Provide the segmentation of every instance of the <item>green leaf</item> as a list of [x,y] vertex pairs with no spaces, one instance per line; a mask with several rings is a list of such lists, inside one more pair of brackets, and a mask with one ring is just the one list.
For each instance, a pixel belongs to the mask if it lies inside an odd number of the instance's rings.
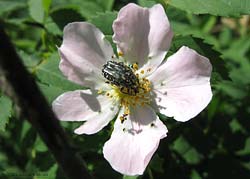
[[250,155],[250,149],[249,151],[250,147],[250,137],[249,137],[245,140],[245,144],[244,148],[243,148],[239,151],[237,151],[237,155],[241,156],[245,156],[243,155],[248,156]]
[[0,130],[4,131],[7,123],[8,123],[9,119],[11,115],[12,107],[12,103],[10,99],[8,97],[4,96],[0,96]]
[[[203,27],[204,31],[200,26],[195,26],[185,23],[173,20],[172,22],[171,20],[171,26],[173,30],[175,35],[189,36],[192,35],[194,37],[203,39],[207,42],[205,43],[213,44],[214,47],[219,47],[219,43],[217,39],[213,36],[211,35],[207,32],[205,32],[210,25],[208,22],[206,25],[206,27]],[[188,21],[186,20],[182,20],[183,22]]]
[[52,0],[43,0],[42,3],[43,1],[43,5],[44,11],[47,13],[45,14],[49,14],[49,11],[51,3]]
[[54,35],[58,35],[62,36],[62,31],[58,25],[52,20],[53,19],[49,17],[49,19],[48,17],[45,23],[45,27],[48,32]]
[[40,89],[45,96],[49,104],[51,104],[55,98],[62,94],[62,93],[66,92],[66,90],[62,90],[61,88],[53,86],[40,83],[38,83],[38,85]]
[[28,135],[31,128],[31,124],[26,120],[24,120],[23,123],[20,135],[20,139],[23,143],[23,141],[27,135]]
[[190,13],[199,14],[209,14],[221,16],[238,16],[244,14],[250,14],[250,1],[248,0],[161,0],[163,1],[167,4],[169,4],[177,8],[181,9]]
[[138,4],[143,7],[152,7],[156,2],[152,0],[138,0]]
[[[62,6],[64,7],[59,7],[51,11],[50,15],[53,21],[60,30],[61,28],[61,30],[69,23],[77,21],[83,21],[84,19],[84,18],[78,11],[76,6]],[[52,28],[56,28],[55,26]]]
[[48,149],[46,145],[44,143],[38,135],[37,137],[34,145],[34,149],[39,152],[44,152],[48,151]]
[[230,127],[232,132],[235,133],[240,131],[241,132],[245,132],[245,130],[243,126],[241,124],[237,119],[232,119],[234,120],[230,121],[229,125]]
[[202,179],[202,178],[196,170],[192,170],[191,174],[189,175],[191,175],[190,178],[191,179]]
[[164,173],[163,162],[164,164],[164,160],[163,158],[159,158],[161,157],[157,154],[155,154],[150,162],[150,166],[149,167],[153,169],[155,171],[160,173]]
[[48,177],[52,179],[53,178],[57,178],[57,174],[58,166],[59,165],[55,164],[48,170]]
[[198,164],[203,157],[197,150],[193,147],[189,143],[184,137],[180,136],[174,143],[173,148],[178,153],[185,159],[187,163],[192,164]]
[[[104,8],[99,4],[95,2],[92,0],[72,0],[70,1],[60,2],[59,4],[55,5],[54,6],[52,10],[53,13],[61,9],[70,9],[74,11],[74,13],[80,14],[81,16],[82,17],[86,19],[90,19],[91,17],[96,15],[98,11],[99,12],[104,12]],[[66,15],[62,15],[62,13],[60,13],[62,20],[64,19],[62,18],[73,18]],[[73,12],[72,13],[73,15]]]
[[78,7],[78,11],[81,15],[87,19],[89,19],[97,14],[97,12],[104,12],[104,9],[100,6],[102,5],[97,4],[96,2],[90,1],[86,1],[78,0],[79,2],[77,3]]
[[222,78],[227,80],[229,79],[228,75],[228,71],[225,65],[224,60],[220,57],[221,55],[219,52],[214,49],[213,50],[213,46],[207,43],[202,39],[189,36],[178,36],[174,38],[170,52],[174,53],[175,52],[182,46],[187,46],[195,50],[200,54],[208,58],[210,61],[213,67],[213,71],[219,74]]
[[117,12],[106,12],[104,13],[99,13],[95,16],[90,19],[89,22],[93,24],[98,28],[106,35],[112,35],[113,33],[112,26],[113,22],[116,18],[117,16]]
[[110,11],[112,8],[114,4],[114,1],[116,0],[104,0],[106,1],[100,0],[96,0],[96,2],[102,6],[105,10]]
[[217,84],[216,87],[218,90],[222,90],[224,94],[226,94],[233,98],[238,99],[242,99],[247,96],[248,93],[247,86],[243,86],[245,87],[235,84],[237,83],[230,82],[232,81],[225,81],[227,80],[223,81]]
[[[249,59],[247,54],[250,48],[250,36],[246,36],[239,39],[232,41],[229,48],[223,51],[223,57],[228,58],[231,60],[233,60],[237,63],[249,63]],[[243,64],[243,66],[245,65],[247,64]],[[240,59],[242,60],[239,60]]]
[[21,50],[17,52],[19,53],[18,54],[21,58],[25,66],[30,68],[36,66],[39,62],[39,58],[34,55],[35,54],[31,55],[30,55]]
[[192,147],[191,149],[186,152],[183,156],[185,159],[187,163],[192,164],[198,164],[203,158],[203,156],[199,153],[198,152],[195,148]]
[[30,15],[34,20],[40,23],[43,23],[45,14],[44,10],[43,1],[44,0],[29,0],[29,3],[28,1]]
[[12,11],[26,6],[24,2],[21,2],[17,0],[15,1],[11,0],[13,1],[7,0],[1,0],[0,3],[0,17],[1,17],[6,13],[8,13]]
[[66,91],[70,91],[78,89],[84,89],[84,87],[83,87],[72,82],[71,82],[64,77],[59,69],[59,61],[60,57],[59,57],[58,53],[53,53],[49,58],[45,60],[38,66],[37,67],[34,72],[35,72],[36,76],[41,83],[46,84],[48,85],[46,86],[52,86],[60,89]]

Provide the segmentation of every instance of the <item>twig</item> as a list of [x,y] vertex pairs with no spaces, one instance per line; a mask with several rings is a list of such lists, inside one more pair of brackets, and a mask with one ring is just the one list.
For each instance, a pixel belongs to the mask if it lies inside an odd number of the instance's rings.
[[84,162],[79,155],[75,150],[67,138],[65,133],[61,127],[57,119],[49,106],[45,98],[40,91],[33,78],[27,71],[21,61],[9,39],[0,24],[0,87],[2,91],[10,97],[19,107],[21,112],[28,120],[37,131],[40,135],[42,139],[46,144],[69,179],[87,179],[92,178],[87,170]]

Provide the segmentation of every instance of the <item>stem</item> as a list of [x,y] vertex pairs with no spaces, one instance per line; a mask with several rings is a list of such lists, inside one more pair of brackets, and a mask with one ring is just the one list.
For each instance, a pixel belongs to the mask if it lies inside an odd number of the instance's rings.
[[26,118],[37,131],[54,156],[57,161],[67,177],[71,179],[87,179],[92,178],[87,169],[83,160],[77,152],[69,141],[65,133],[61,127],[58,120],[52,111],[47,102],[45,98],[40,91],[33,78],[27,71],[21,61],[9,39],[3,30],[3,29],[0,23],[0,87],[3,92],[7,95],[19,106],[21,114]]

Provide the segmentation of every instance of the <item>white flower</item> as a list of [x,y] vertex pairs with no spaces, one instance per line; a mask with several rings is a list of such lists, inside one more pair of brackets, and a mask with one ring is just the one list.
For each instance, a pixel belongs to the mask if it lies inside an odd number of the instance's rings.
[[187,47],[183,47],[165,61],[163,61],[171,42],[173,36],[168,19],[162,6],[158,4],[150,8],[143,8],[131,3],[122,8],[113,24],[114,35],[113,40],[117,47],[119,56],[115,57],[111,46],[101,31],[91,24],[84,22],[69,23],[64,30],[63,43],[59,49],[61,60],[59,68],[68,79],[83,86],[88,86],[90,90],[79,90],[64,93],[53,102],[53,110],[61,121],[87,121],[75,130],[75,134],[93,134],[99,131],[109,123],[118,114],[111,137],[105,144],[103,150],[104,156],[115,170],[127,175],[135,175],[142,174],[159,145],[160,139],[166,137],[167,128],[159,119],[155,112],[162,113],[179,121],[186,121],[194,117],[204,109],[211,100],[212,94],[210,85],[211,65],[208,59]]

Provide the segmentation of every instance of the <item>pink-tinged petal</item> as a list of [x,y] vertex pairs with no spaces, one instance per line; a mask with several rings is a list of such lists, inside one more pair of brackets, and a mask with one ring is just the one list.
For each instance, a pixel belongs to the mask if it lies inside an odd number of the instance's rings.
[[186,121],[194,117],[198,114],[207,106],[210,101],[212,97],[212,93],[210,83],[210,79],[212,67],[209,61],[206,57],[200,55],[195,51],[187,47],[182,47],[178,52],[173,55],[163,64],[151,75],[150,74],[149,79],[152,83],[154,91],[156,95],[156,104],[158,109],[159,107],[160,112],[170,117],[174,117],[178,121]]
[[88,118],[86,122],[74,131],[77,134],[93,134],[98,132],[102,129],[113,119],[114,119],[118,112],[119,108],[119,104],[115,103],[114,102],[114,101],[109,100],[102,108],[100,112],[96,113],[95,113]]
[[[74,53],[68,53],[68,51],[64,49],[64,51],[61,51],[61,49],[59,49],[59,53],[61,57],[61,60],[59,66],[60,69],[67,78],[68,79],[78,84],[82,85],[86,87],[89,87],[93,89],[97,89],[104,85],[104,81],[101,75],[101,69],[98,69],[90,64],[86,61],[82,60],[82,58],[78,56],[74,55]],[[73,63],[70,62],[70,59],[74,59]]]
[[114,21],[113,26],[114,33],[113,40],[117,44],[118,48],[124,55],[125,60],[131,63],[138,62],[140,68],[141,67],[146,64],[149,59],[149,64],[147,64],[147,68],[152,68],[152,71],[161,63],[165,56],[166,52],[169,48],[173,35],[168,19],[162,6],[159,3],[151,8],[143,8],[134,4],[130,3],[119,11],[117,19]]
[[93,25],[85,22],[75,22],[67,25],[64,29],[63,43],[59,49],[61,60],[59,68],[68,79],[72,81],[82,85],[91,87],[95,87],[102,78],[101,71],[102,65],[108,60],[110,60],[113,54],[113,50],[109,42],[105,38],[102,32]]
[[102,95],[94,94],[89,90],[75,90],[77,91],[72,91],[64,93],[55,99],[52,104],[52,108],[59,120],[66,121],[84,121],[89,120],[93,116],[98,114],[103,111],[103,107],[106,106],[110,105],[111,101],[109,97],[108,99],[107,97]]
[[159,111],[169,117],[174,117],[175,120],[183,122],[187,121],[192,118],[199,114],[209,103],[211,101],[212,95],[211,87],[209,82],[206,83],[201,85],[199,85],[187,86],[175,88],[168,88],[159,90],[155,90],[156,97],[155,100],[157,106],[155,107],[159,109]]
[[200,55],[195,51],[187,47],[183,46],[173,55],[167,59],[167,61],[163,64],[151,75],[148,78],[152,83],[155,89],[160,89],[173,88],[189,86],[205,84],[209,84],[212,68],[212,67],[209,61],[206,57]]
[[[105,144],[103,150],[104,156],[109,162],[113,169],[123,174],[128,175],[142,175],[151,158],[158,147],[159,143],[162,138],[166,137],[167,129],[165,125],[160,121],[154,111],[148,106],[138,107],[132,111],[127,120],[125,120],[122,124],[118,117],[114,125],[114,129],[112,133],[111,137]],[[120,115],[122,115],[124,111],[120,111]]]

